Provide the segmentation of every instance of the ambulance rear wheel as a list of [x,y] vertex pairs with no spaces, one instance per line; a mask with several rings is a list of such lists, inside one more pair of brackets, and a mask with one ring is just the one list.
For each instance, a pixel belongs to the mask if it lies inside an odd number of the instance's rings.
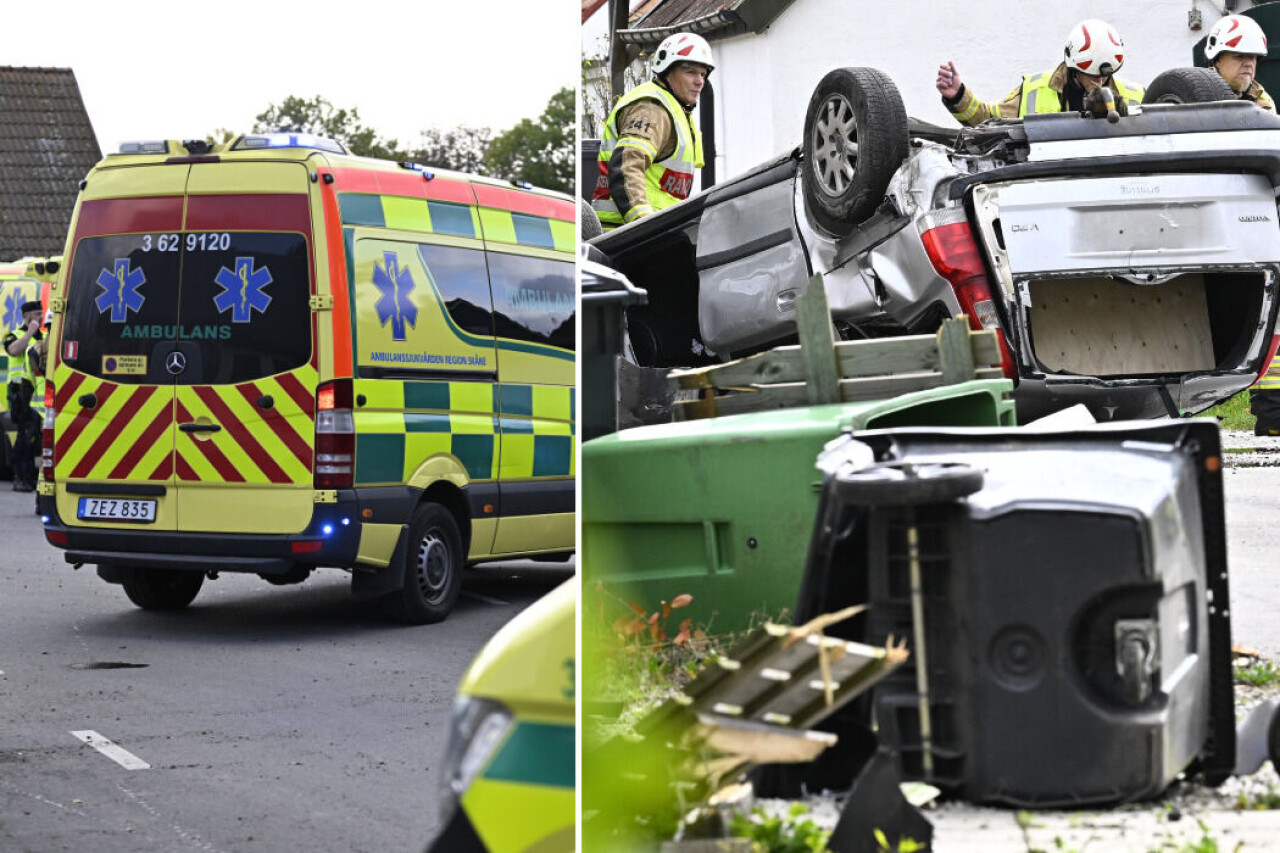
[[415,510],[409,529],[409,538],[405,551],[404,586],[390,596],[391,612],[399,621],[410,624],[428,624],[443,621],[455,606],[460,590],[465,557],[458,525],[452,514],[440,504],[426,502]]
[[173,611],[183,609],[192,602],[202,587],[204,574],[196,571],[178,571],[142,568],[135,568],[124,576],[122,585],[127,596],[138,607],[148,610]]

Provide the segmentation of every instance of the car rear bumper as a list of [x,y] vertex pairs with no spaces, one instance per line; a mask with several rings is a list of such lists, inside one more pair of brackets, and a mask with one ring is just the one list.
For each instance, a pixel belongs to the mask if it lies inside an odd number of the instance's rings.
[[267,575],[285,574],[298,565],[350,567],[355,564],[362,528],[362,511],[371,501],[356,490],[341,490],[335,503],[316,504],[310,523],[301,532],[286,534],[252,534],[217,532],[161,531],[146,528],[96,527],[68,524],[58,515],[56,497],[40,494],[37,506],[43,518],[46,538],[52,545],[63,549],[68,563],[240,572]]

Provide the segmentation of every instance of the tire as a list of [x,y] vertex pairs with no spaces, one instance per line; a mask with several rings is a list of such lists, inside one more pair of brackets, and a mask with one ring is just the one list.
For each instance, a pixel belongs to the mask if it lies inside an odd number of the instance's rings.
[[804,126],[802,184],[806,208],[813,223],[836,237],[848,236],[855,226],[870,216],[882,202],[890,179],[908,153],[907,117],[902,99],[893,81],[881,71],[870,68],[840,68],[826,74],[814,90],[807,109]]
[[1171,69],[1157,76],[1146,89],[1142,104],[1169,104],[1202,103],[1237,99],[1237,95],[1216,71],[1206,68],[1187,67]]
[[836,475],[836,495],[846,504],[861,506],[911,506],[929,504],[947,503],[979,491],[983,484],[983,472],[964,463],[932,463],[917,465],[909,463],[888,463]]
[[579,198],[578,202],[581,239],[584,242],[601,235],[603,230],[598,216],[588,201]]
[[129,571],[122,583],[126,595],[137,606],[145,610],[174,611],[187,607],[194,599],[202,587],[204,576],[202,572],[139,568]]
[[454,516],[441,504],[425,503],[416,509],[410,522],[405,558],[403,588],[389,596],[388,604],[393,617],[406,624],[428,624],[443,621],[455,606],[460,590],[465,559],[460,532]]

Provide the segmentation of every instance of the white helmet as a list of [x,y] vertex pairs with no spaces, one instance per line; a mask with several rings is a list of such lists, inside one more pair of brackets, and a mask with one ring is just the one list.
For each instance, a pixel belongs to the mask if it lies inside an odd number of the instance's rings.
[[1206,40],[1204,50],[1207,59],[1213,60],[1223,51],[1265,57],[1268,51],[1266,38],[1260,26],[1248,16],[1232,14],[1222,18],[1214,24]]
[[1067,66],[1090,76],[1108,76],[1119,70],[1124,61],[1124,43],[1113,26],[1099,19],[1087,19],[1077,24],[1070,32],[1064,52]]
[[660,76],[678,62],[691,62],[706,66],[709,75],[715,66],[708,42],[699,35],[688,33],[677,33],[666,38],[660,43],[654,54],[651,66],[652,74]]

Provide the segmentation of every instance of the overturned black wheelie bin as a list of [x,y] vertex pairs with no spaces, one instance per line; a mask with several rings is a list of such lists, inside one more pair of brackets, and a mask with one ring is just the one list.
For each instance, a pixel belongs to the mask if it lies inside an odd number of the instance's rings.
[[[1062,432],[975,428],[916,428],[861,432],[831,443],[818,461],[823,473],[822,498],[795,619],[802,623],[812,615],[867,601],[871,608],[843,629],[850,639],[879,644],[891,636],[907,639],[912,661],[879,684],[872,698],[829,722],[834,732],[874,725],[881,742],[897,752],[905,778],[924,780],[969,801],[1030,807],[1103,805],[1158,796],[1181,772],[1197,772],[1212,786],[1229,777],[1236,759],[1220,443],[1215,421],[1193,420],[1139,425],[1115,423]],[[809,784],[838,785],[841,768],[828,763]]]

